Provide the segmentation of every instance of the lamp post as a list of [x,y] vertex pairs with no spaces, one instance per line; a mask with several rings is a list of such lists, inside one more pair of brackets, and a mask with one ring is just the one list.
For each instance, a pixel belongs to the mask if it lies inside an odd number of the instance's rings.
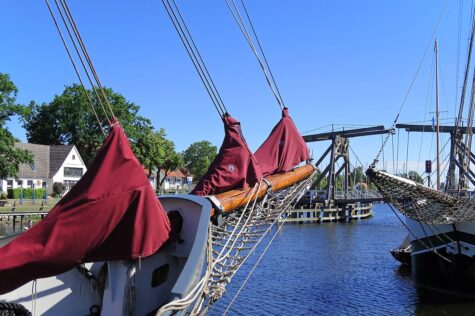
[[30,166],[33,172],[32,190],[32,204],[35,204],[36,193],[35,190],[36,172],[37,171],[34,163],[31,163]]
[[19,185],[20,183],[20,205],[22,205],[23,201],[23,180],[24,179],[20,180]]

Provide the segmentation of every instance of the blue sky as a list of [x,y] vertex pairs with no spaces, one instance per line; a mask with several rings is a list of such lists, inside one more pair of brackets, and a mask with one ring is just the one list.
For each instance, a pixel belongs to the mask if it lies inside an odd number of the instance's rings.
[[[246,2],[284,99],[299,130],[323,132],[332,124],[390,126],[402,102],[425,51],[445,2],[440,0],[399,1],[283,1],[260,0]],[[156,128],[164,128],[179,150],[184,150],[193,142],[206,139],[219,147],[223,136],[222,125],[160,1],[99,1],[81,0],[69,4],[102,82],[141,107],[140,113],[151,119]],[[230,14],[224,0],[177,1],[223,99],[231,114],[241,121],[244,133],[251,149],[257,149],[280,117],[280,113],[255,59]],[[31,101],[48,102],[66,86],[77,80],[43,1],[3,1],[0,5],[0,18],[2,22],[0,49],[0,72],[9,73],[19,89],[18,102],[25,103]],[[441,117],[454,117],[456,85],[459,1],[449,1],[438,31],[441,86]],[[413,122],[431,118],[429,112],[434,110],[434,98],[429,90],[434,56],[431,47],[400,118],[400,122]],[[352,140],[352,147],[364,164],[371,162],[379,148],[382,139],[378,136]],[[421,143],[421,135],[411,135],[410,161],[418,160],[419,148],[425,148],[422,156],[430,154],[430,134]],[[470,11],[469,4],[464,3],[459,77],[464,66]],[[24,133],[17,122],[13,121],[8,125],[17,138],[25,140]],[[318,143],[310,145],[315,157],[319,156],[328,144]],[[405,152],[406,133],[401,139],[401,152]],[[393,154],[387,151],[386,160]]]

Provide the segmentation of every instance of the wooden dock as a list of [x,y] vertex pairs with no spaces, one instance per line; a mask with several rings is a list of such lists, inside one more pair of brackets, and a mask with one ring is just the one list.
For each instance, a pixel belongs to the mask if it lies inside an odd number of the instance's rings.
[[[49,213],[46,211],[12,211],[8,212],[0,212],[0,222],[4,221],[12,225],[12,232],[22,231],[25,223],[32,218],[38,219],[42,219]],[[19,226],[17,227],[17,223]]]

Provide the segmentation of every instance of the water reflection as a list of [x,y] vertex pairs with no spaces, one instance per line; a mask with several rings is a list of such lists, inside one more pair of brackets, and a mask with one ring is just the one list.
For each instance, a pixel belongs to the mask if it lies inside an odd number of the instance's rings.
[[[275,240],[241,293],[229,309],[228,315],[429,315],[474,315],[475,304],[471,302],[453,301],[445,297],[438,297],[416,288],[412,279],[410,269],[399,264],[390,254],[390,250],[400,245],[406,234],[405,230],[391,211],[384,205],[377,205],[374,211],[375,216],[367,220],[344,223],[310,224],[305,225],[288,224]],[[250,269],[246,265],[235,277],[228,287],[226,295],[210,310],[210,315],[222,315],[229,305]]]

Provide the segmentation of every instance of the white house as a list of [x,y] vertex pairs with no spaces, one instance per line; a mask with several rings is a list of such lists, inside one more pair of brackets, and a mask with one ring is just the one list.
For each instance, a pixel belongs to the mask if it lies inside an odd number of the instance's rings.
[[42,145],[26,143],[15,143],[16,147],[30,151],[34,156],[32,164],[22,164],[19,166],[18,181],[12,178],[0,180],[0,191],[6,192],[10,188],[36,188],[47,187],[49,193],[52,193],[53,183],[58,182],[65,184],[66,190],[69,190],[72,186],[78,182],[87,169],[77,149],[74,145]]
[[[168,174],[163,183],[162,188],[162,189],[167,190],[189,190],[192,182],[192,177],[188,175],[184,174],[185,173],[178,169],[170,172]],[[162,170],[161,173],[161,179],[164,175],[164,173]]]

